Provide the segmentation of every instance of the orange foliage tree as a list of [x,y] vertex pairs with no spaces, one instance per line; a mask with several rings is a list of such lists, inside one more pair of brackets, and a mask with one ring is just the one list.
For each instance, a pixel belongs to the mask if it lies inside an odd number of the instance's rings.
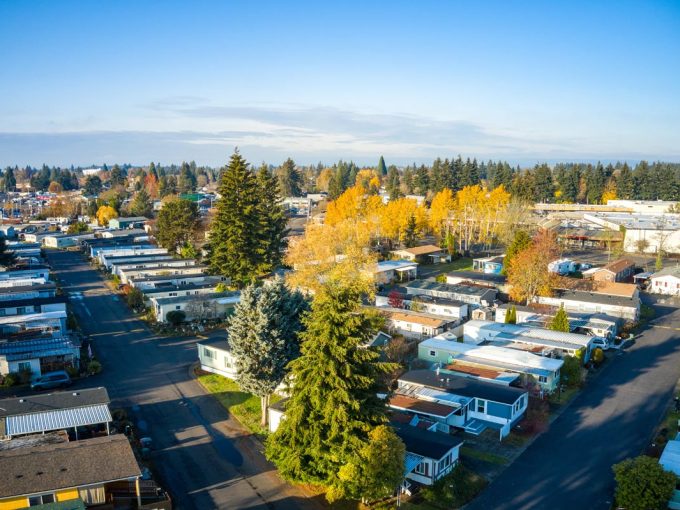
[[511,262],[508,271],[508,282],[511,286],[510,298],[515,301],[523,301],[528,305],[537,295],[550,295],[554,283],[555,275],[549,272],[548,264],[559,256],[559,249],[556,239],[555,233],[546,229],[537,232],[530,246],[518,253]]

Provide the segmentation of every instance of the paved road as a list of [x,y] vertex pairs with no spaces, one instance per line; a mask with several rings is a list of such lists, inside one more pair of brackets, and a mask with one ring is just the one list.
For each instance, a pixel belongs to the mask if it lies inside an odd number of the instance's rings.
[[613,474],[610,467],[625,458],[641,454],[672,399],[673,390],[680,375],[680,332],[670,328],[680,327],[680,309],[658,306],[655,326],[645,331],[632,347],[611,361],[599,376],[551,426],[549,430],[541,436],[469,506],[468,510],[507,509],[609,509],[614,489]]
[[161,482],[171,493],[177,508],[202,510],[216,508],[286,510],[318,508],[318,504],[282,481],[258,449],[259,445],[229,416],[227,412],[189,376],[189,367],[196,359],[195,339],[154,338],[142,322],[134,318],[120,299],[109,291],[101,277],[77,252],[50,252],[47,257],[66,291],[73,296],[72,301],[84,330],[93,340],[96,352],[105,367],[101,375],[86,379],[86,386],[106,386],[113,401],[113,407],[122,406],[130,408],[140,432],[153,438],[155,448],[153,461],[161,476]]

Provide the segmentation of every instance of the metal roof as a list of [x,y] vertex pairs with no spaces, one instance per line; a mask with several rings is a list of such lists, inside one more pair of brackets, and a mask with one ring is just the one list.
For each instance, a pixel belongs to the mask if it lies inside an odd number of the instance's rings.
[[110,422],[112,418],[107,404],[96,405],[77,408],[47,411],[7,417],[5,423],[6,435],[18,435],[42,432],[72,428],[78,426],[92,425]]
[[404,474],[405,476],[412,472],[417,466],[423,462],[424,457],[406,451],[404,461]]
[[37,356],[47,356],[74,353],[79,350],[79,346],[74,343],[70,338],[63,337],[61,338],[49,338],[26,340],[12,341],[0,343],[0,355],[4,356],[10,361],[33,358]]

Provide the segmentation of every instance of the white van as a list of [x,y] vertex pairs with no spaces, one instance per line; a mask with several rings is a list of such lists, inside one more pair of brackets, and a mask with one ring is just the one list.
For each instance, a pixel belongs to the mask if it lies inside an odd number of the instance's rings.
[[605,351],[611,348],[611,344],[610,340],[604,337],[603,337],[595,336],[597,337],[593,337],[592,344],[593,348],[597,348],[598,347]]

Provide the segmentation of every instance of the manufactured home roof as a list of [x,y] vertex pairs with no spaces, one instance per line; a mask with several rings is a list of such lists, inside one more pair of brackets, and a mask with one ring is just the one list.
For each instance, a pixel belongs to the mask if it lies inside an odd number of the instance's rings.
[[196,283],[188,283],[184,285],[172,285],[174,284],[162,285],[151,288],[141,289],[141,292],[146,295],[150,295],[169,292],[182,292],[216,287],[216,283],[208,282],[198,282]]
[[63,338],[40,338],[12,341],[6,341],[0,342],[0,356],[4,356],[7,361],[16,361],[33,358],[39,355],[41,356],[60,355],[71,353],[80,347],[70,339],[65,337]]
[[447,393],[458,395],[469,398],[480,398],[507,404],[514,404],[522,395],[528,393],[524,390],[520,389],[488,382],[479,381],[474,379],[445,374],[438,375],[436,371],[424,369],[412,370],[402,375],[398,381],[441,390]]
[[475,359],[503,363],[510,366],[533,368],[549,371],[559,370],[563,364],[562,360],[544,357],[513,349],[490,345],[479,345],[463,343],[442,339],[437,336],[424,341],[418,344],[424,348],[439,349],[459,355],[463,356],[469,360]]
[[394,394],[389,401],[389,406],[396,409],[426,414],[442,418],[445,418],[456,411],[460,407],[420,399],[400,394]]
[[[42,297],[24,298],[20,299],[0,300],[0,309],[9,308],[22,307],[30,305],[41,305],[62,303],[66,303],[67,301],[66,297],[62,295],[63,296]],[[29,288],[31,291],[36,289]]]
[[666,276],[672,276],[680,279],[680,265],[676,266],[672,266],[666,267],[658,271],[653,273],[650,277],[652,279],[661,277]]
[[635,263],[628,259],[618,259],[620,260],[613,261],[609,263],[601,268],[598,268],[598,270],[603,270],[611,272],[616,274],[630,267],[634,267]]
[[497,291],[492,288],[460,284],[451,284],[441,283],[431,280],[415,280],[405,284],[406,289],[421,290],[429,290],[463,295],[484,297],[491,292],[494,296]]
[[484,273],[472,271],[455,271],[447,273],[446,277],[453,277],[460,278],[464,280],[476,281],[480,281],[485,283],[498,284],[505,284],[507,280],[506,276],[500,274],[488,273]]
[[447,455],[449,451],[463,444],[462,440],[455,436],[441,432],[429,431],[417,427],[391,422],[392,425],[404,444],[407,452],[427,458],[438,460]]
[[584,292],[588,292],[593,294],[626,297],[631,298],[637,294],[639,288],[633,284],[616,282],[602,281],[568,278],[562,278],[556,288],[562,290],[568,290]]
[[132,479],[139,477],[141,473],[127,437],[122,434],[71,442],[22,448],[0,452],[0,471],[3,475],[0,479],[0,498],[6,498],[100,483],[117,480]]
[[534,340],[546,341],[559,344],[570,344],[585,347],[592,342],[592,337],[584,335],[551,330],[529,326],[521,324],[509,324],[478,320],[472,320],[464,324],[464,334],[468,335],[470,330],[478,329],[476,330],[494,331],[498,335],[494,338],[499,338],[522,341],[533,339]]
[[440,327],[455,321],[454,319],[423,312],[419,312],[403,309],[387,307],[376,307],[375,309],[385,314],[388,319],[396,321],[407,322],[433,327]]
[[[554,299],[558,299],[570,301],[593,303],[625,307],[632,307],[636,308],[639,306],[640,302],[639,298],[626,297],[603,294],[595,294],[590,292],[573,290],[557,289],[552,297]],[[541,302],[542,298],[538,297],[539,302]]]
[[108,404],[110,401],[106,388],[102,387],[84,389],[44,394],[39,394],[15,398],[8,398],[0,400],[0,417],[64,409],[100,404]]
[[226,302],[232,302],[236,303],[240,298],[240,292],[236,291],[231,291],[227,292],[220,292],[169,297],[165,298],[151,298],[159,305],[164,305],[194,301],[211,301],[216,300],[221,302],[226,299]]

